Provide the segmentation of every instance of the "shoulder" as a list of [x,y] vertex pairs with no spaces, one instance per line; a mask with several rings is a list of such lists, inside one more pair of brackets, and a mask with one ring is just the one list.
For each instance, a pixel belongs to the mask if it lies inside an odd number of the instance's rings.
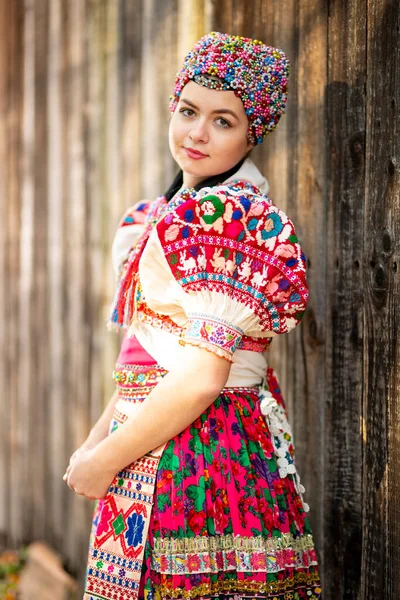
[[154,209],[158,205],[160,201],[163,197],[162,196],[152,200],[142,200],[136,203],[127,209],[120,220],[118,225],[118,229],[123,227],[127,227],[133,225],[141,225],[146,223],[148,216]]
[[197,192],[193,190],[185,190],[166,218],[161,220],[158,226],[158,230],[161,243],[167,243],[180,238],[185,239],[205,232],[210,236],[220,236],[237,243],[246,243],[264,250],[273,251],[275,247],[285,241],[290,244],[298,242],[294,229],[294,225],[285,212],[276,206],[268,196],[264,194],[255,186],[245,181],[240,180],[226,184],[205,188]]
[[127,209],[120,220],[113,240],[111,253],[112,257],[112,261],[115,273],[119,276],[121,268],[128,257],[131,249],[135,244],[144,232],[149,222],[157,213],[165,197],[160,197],[154,200],[141,200]]
[[[164,280],[163,290],[183,290],[176,304],[183,306],[187,304],[187,313],[216,314],[224,320],[228,305],[232,311],[227,313],[232,323],[236,323],[250,336],[274,335],[287,332],[299,322],[305,309],[308,297],[306,274],[306,259],[296,235],[293,224],[286,214],[272,203],[271,199],[247,182],[237,181],[228,184],[204,188],[197,192],[192,189],[184,190],[171,206],[155,228],[143,255],[146,259],[142,265],[143,280],[158,277]],[[148,284],[145,296],[151,297],[152,286]],[[171,285],[173,279],[179,286]],[[242,316],[237,322],[237,313]]]

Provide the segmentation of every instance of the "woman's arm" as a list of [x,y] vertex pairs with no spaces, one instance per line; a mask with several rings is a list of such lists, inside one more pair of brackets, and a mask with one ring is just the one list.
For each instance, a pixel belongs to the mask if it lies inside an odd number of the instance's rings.
[[115,405],[118,399],[118,391],[116,390],[107,405],[102,414],[91,430],[87,438],[77,450],[71,455],[67,469],[63,479],[66,480],[70,469],[73,462],[79,454],[88,450],[92,449],[108,435],[110,420],[111,420]]
[[104,497],[110,484],[116,473],[151,450],[168,441],[187,427],[215,400],[225,385],[228,378],[231,364],[224,359],[204,349],[187,345],[184,354],[184,358],[176,368],[168,373],[136,411],[134,418],[130,418],[118,429],[102,441],[82,458],[79,464],[73,464],[68,475],[68,485],[78,493],[91,498]]
[[91,430],[85,443],[88,442],[92,448],[108,436],[111,418],[112,418],[115,405],[118,400],[118,390],[115,391],[110,400],[106,406],[102,414]]
[[185,360],[172,371],[159,383],[146,400],[139,406],[134,418],[128,421],[98,446],[96,454],[99,460],[105,464],[113,471],[117,472],[159,445],[171,439],[189,425],[215,400],[227,381],[230,368],[229,362],[205,350],[192,346],[185,346]]

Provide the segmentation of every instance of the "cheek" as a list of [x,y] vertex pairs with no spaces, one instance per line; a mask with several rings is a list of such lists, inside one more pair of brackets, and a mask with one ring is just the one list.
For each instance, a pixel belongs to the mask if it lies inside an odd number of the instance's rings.
[[231,145],[230,150],[230,155],[239,159],[245,155],[247,151],[247,138],[245,138],[241,135],[237,138],[236,143],[235,143]]
[[181,119],[177,118],[176,118],[173,123],[171,123],[172,126],[170,130],[170,134],[174,143],[180,145],[185,138],[186,136],[186,131],[185,124]]
[[170,147],[171,149],[176,146],[180,138],[180,130],[179,125],[175,116],[174,114],[171,119],[171,120],[169,128],[169,141]]
[[175,159],[175,149],[176,145],[175,140],[175,136],[174,127],[172,121],[173,117],[172,117],[169,128],[169,133],[168,138],[169,144],[169,148],[172,155]]

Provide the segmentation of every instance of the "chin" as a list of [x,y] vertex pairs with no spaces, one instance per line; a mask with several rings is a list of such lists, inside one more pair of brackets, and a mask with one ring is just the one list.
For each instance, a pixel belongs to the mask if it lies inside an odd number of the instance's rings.
[[189,159],[185,160],[181,160],[177,161],[180,168],[187,173],[191,175],[197,177],[202,177],[205,169],[203,165],[192,164],[196,161],[192,161]]

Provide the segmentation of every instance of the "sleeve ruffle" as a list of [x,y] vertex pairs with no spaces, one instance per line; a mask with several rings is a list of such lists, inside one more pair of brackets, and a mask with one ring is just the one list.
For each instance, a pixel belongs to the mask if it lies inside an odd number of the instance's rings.
[[125,213],[119,223],[112,245],[112,262],[115,274],[119,276],[121,267],[126,259],[130,250],[144,230],[146,218],[151,204],[149,201],[141,201],[129,208]]
[[308,293],[306,278],[306,259],[296,236],[293,224],[288,217],[264,196],[242,192],[226,185],[211,190],[202,190],[170,211],[158,224],[152,233],[140,261],[139,274],[146,302],[152,311],[169,317],[182,328],[181,342],[204,347],[231,361],[242,337],[270,337],[290,331],[300,322],[306,308]]

